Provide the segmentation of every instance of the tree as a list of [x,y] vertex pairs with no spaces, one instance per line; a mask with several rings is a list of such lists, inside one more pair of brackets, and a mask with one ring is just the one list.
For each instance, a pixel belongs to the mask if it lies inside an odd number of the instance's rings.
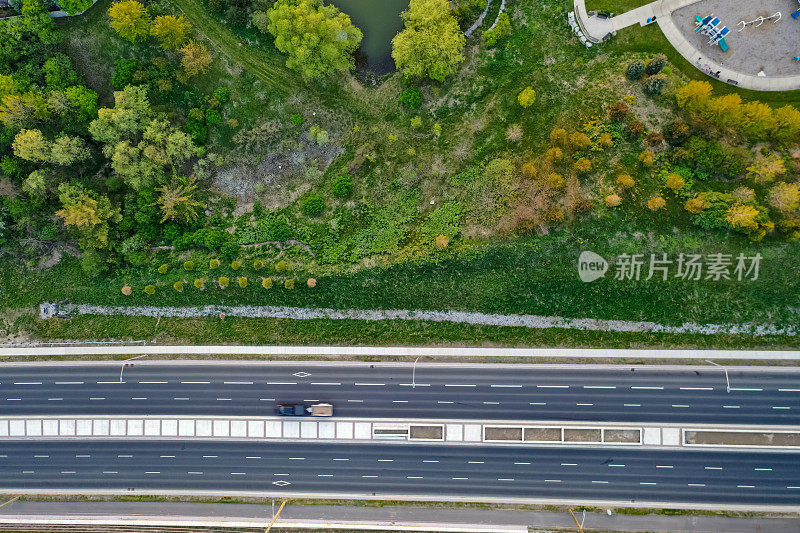
[[70,15],[75,15],[84,11],[93,5],[93,0],[57,0],[61,8]]
[[656,196],[647,201],[647,207],[652,211],[656,211],[661,209],[665,207],[666,203],[665,199],[660,196]]
[[191,27],[189,23],[181,16],[165,15],[167,16],[159,16],[154,19],[150,27],[150,34],[158,39],[162,48],[169,50],[178,48],[185,42],[188,37],[188,33]]
[[399,97],[399,102],[409,109],[416,109],[420,107],[422,98],[421,92],[418,88],[414,87],[406,87],[401,93]]
[[63,219],[65,225],[74,227],[79,235],[78,244],[84,250],[104,248],[108,245],[108,237],[111,223],[119,222],[122,218],[118,209],[113,208],[108,197],[90,192],[81,187],[63,183],[58,188],[60,201],[63,208],[55,213]]
[[774,117],[775,123],[773,137],[778,141],[784,143],[796,142],[800,136],[800,111],[793,106],[787,105],[774,111]]
[[303,199],[301,203],[301,210],[305,215],[314,217],[322,213],[324,209],[324,201],[322,197],[313,193],[308,193]]
[[663,69],[667,62],[667,57],[663,54],[656,54],[648,63],[645,69],[645,73],[650,76],[658,74]]
[[713,89],[710,83],[706,81],[692,81],[676,91],[676,98],[678,106],[691,111],[704,106],[710,97]]
[[14,151],[14,155],[28,161],[37,162],[45,162],[50,160],[51,154],[51,148],[49,143],[40,130],[37,129],[29,130],[22,129],[15,137],[12,145]]
[[784,215],[796,210],[800,204],[800,189],[797,184],[791,184],[782,182],[772,187],[769,192],[769,204],[776,208]]
[[462,52],[465,44],[465,37],[460,29],[447,0],[411,0],[408,10],[402,12],[401,16],[405,23],[405,27],[392,41],[393,48],[392,56],[398,68],[408,77],[419,78],[426,76],[441,82],[449,75],[456,72],[464,57]]
[[168,220],[173,220],[186,223],[192,222],[198,218],[197,209],[203,205],[202,203],[197,201],[193,198],[193,194],[196,188],[193,177],[174,182],[169,186],[163,186],[156,189],[159,194],[157,202],[161,209],[162,215],[162,224]]
[[58,30],[53,19],[50,16],[48,11],[42,3],[38,0],[23,0],[21,8],[22,19],[22,28],[26,31],[36,34],[42,44],[49,45],[56,45],[62,40],[63,36]]
[[643,61],[639,60],[635,60],[627,66],[626,71],[626,75],[630,80],[635,81],[640,79],[643,75],[645,69],[645,65]]
[[207,71],[212,62],[211,54],[203,44],[193,40],[191,40],[178,51],[181,53],[181,63],[184,69],[189,76],[197,75]]
[[141,132],[150,121],[152,115],[146,87],[132,86],[127,86],[123,90],[114,92],[115,108],[102,108],[98,110],[98,117],[89,126],[89,131],[95,141],[104,143],[108,146],[112,146],[118,142],[124,137],[131,137]]
[[325,5],[319,0],[278,0],[267,13],[268,24],[264,27],[264,17],[254,16],[253,22],[263,31],[267,31],[274,36],[276,48],[287,55],[286,66],[299,72],[304,79],[316,79],[341,71],[351,70],[354,64],[352,54],[358,47],[362,39],[362,32],[352,24],[349,16],[339,11],[335,6]]
[[135,42],[146,39],[149,35],[151,21],[150,16],[145,7],[142,3],[136,0],[119,0],[113,4],[109,10],[109,14],[111,18],[111,26],[120,36],[132,42]]
[[518,102],[523,108],[527,108],[531,106],[535,102],[536,98],[536,92],[530,85],[524,89],[518,94]]
[[785,174],[786,168],[783,159],[778,155],[773,153],[766,155],[759,153],[751,166],[747,168],[748,176],[757,183],[766,183],[771,182],[777,177]]
[[661,94],[667,82],[667,78],[662,74],[657,74],[646,79],[643,85],[643,89],[646,94],[651,95],[656,95]]
[[511,22],[508,13],[503,12],[498,18],[493,28],[485,31],[483,35],[484,40],[487,46],[492,47],[500,40],[510,35],[511,33]]
[[61,135],[52,143],[50,161],[56,165],[67,166],[79,162],[88,160],[91,156],[85,141],[80,137],[75,136]]
[[62,53],[56,53],[43,64],[43,71],[45,75],[45,81],[49,88],[54,89],[64,89],[69,86],[79,85],[80,81],[78,74],[74,71],[71,59],[66,55]]
[[335,178],[332,183],[332,190],[335,197],[343,198],[347,197],[351,194],[353,186],[353,180],[351,175],[347,174],[342,174]]

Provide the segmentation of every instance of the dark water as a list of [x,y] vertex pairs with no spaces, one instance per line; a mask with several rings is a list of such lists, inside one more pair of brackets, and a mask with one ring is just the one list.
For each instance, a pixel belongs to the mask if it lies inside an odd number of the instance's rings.
[[394,62],[391,57],[391,40],[403,27],[399,13],[408,7],[409,0],[330,0],[331,3],[350,16],[352,22],[363,32],[363,39],[361,45],[361,50],[368,60],[368,65],[370,69],[380,74],[384,74],[395,69]]

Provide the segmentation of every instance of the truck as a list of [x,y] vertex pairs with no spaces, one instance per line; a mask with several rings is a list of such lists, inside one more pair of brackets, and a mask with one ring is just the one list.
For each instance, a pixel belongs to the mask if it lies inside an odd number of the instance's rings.
[[329,403],[319,403],[311,405],[308,405],[300,403],[278,403],[275,407],[275,414],[279,416],[310,416],[329,417],[333,415],[333,406]]

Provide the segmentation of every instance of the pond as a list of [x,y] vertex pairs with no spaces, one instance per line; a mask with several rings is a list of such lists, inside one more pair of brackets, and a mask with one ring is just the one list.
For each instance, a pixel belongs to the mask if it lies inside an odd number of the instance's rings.
[[391,39],[404,27],[399,13],[408,7],[409,0],[330,0],[331,3],[350,16],[352,22],[363,32],[363,38],[360,49],[367,58],[369,68],[379,74],[384,74],[392,71],[395,67],[391,54]]

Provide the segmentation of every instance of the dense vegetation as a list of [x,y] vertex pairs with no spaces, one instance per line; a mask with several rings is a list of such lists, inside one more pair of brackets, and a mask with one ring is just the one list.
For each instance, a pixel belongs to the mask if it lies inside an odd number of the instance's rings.
[[[188,305],[239,303],[356,308],[421,308],[645,320],[678,324],[686,321],[796,324],[797,290],[796,271],[800,220],[799,164],[800,113],[793,105],[769,104],[691,78],[665,56],[612,45],[604,51],[582,47],[561,21],[570,3],[517,0],[502,15],[495,0],[483,25],[468,40],[463,34],[487,4],[479,1],[412,0],[403,17],[405,28],[393,41],[393,56],[400,70],[377,81],[356,52],[362,33],[339,9],[314,0],[216,0],[100,1],[84,14],[56,24],[39,0],[22,0],[20,18],[0,21],[0,195],[1,308],[27,308],[46,300],[119,304]],[[575,262],[584,248],[610,258],[626,254],[762,254],[758,280],[602,280],[587,286],[577,279]]]

